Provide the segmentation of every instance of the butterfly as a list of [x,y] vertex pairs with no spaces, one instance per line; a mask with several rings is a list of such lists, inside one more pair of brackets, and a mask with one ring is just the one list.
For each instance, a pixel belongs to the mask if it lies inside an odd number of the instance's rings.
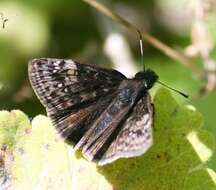
[[87,160],[96,162],[99,165],[104,165],[112,162],[120,158],[125,158],[139,156],[145,153],[151,146],[153,142],[152,130],[153,116],[153,106],[151,102],[151,98],[148,91],[158,80],[158,75],[150,69],[139,72],[131,79],[126,78],[123,74],[115,70],[100,68],[93,65],[81,64],[73,60],[44,58],[34,59],[29,63],[28,70],[30,82],[37,96],[46,109],[47,113],[58,132],[66,142],[74,146],[74,148],[82,150],[82,154]]

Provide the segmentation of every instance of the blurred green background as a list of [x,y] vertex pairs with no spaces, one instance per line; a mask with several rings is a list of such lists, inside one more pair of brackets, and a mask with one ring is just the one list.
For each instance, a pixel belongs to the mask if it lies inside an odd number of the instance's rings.
[[[84,63],[89,63],[109,68],[115,67],[124,73],[126,65],[133,69],[129,75],[133,75],[135,71],[142,70],[142,65],[139,50],[139,43],[137,34],[127,30],[118,23],[114,22],[97,11],[81,0],[46,0],[42,1],[36,0],[16,0],[12,1],[6,0],[0,0],[0,11],[8,20],[5,24],[5,28],[0,27],[0,109],[5,110],[19,109],[23,111],[31,118],[40,113],[45,113],[45,111],[33,92],[28,80],[27,69],[28,61],[34,58],[44,57],[67,58],[71,58]],[[140,0],[134,1],[124,0],[99,1],[106,4],[113,10],[142,29],[150,33],[171,47],[184,51],[192,43],[191,33],[194,20],[192,4],[192,0],[175,1],[163,0]],[[186,99],[174,93],[173,94],[179,102],[194,105],[196,109],[203,113],[205,121],[204,127],[216,136],[216,119],[215,115],[216,99],[216,93],[214,92],[206,96],[198,96],[200,90],[205,83],[205,80],[201,80],[187,67],[168,57],[145,41],[144,46],[144,61],[147,66],[155,70],[158,74],[161,80],[173,88],[180,89],[190,95],[190,99]],[[207,0],[203,5],[205,12],[204,26],[206,30],[212,46],[210,53],[212,59],[216,58],[214,45],[216,41],[216,27],[215,22],[216,18],[215,9],[210,0]],[[192,58],[194,63],[202,69],[202,60],[198,54]],[[116,52],[118,60],[124,60],[116,63],[115,55],[111,55],[114,47],[119,47]],[[210,163],[216,170],[216,165],[214,160]],[[110,38],[114,34],[118,34],[116,39]],[[119,40],[125,43],[122,45],[117,44]],[[152,91],[153,95],[155,89],[160,85],[157,85]]]

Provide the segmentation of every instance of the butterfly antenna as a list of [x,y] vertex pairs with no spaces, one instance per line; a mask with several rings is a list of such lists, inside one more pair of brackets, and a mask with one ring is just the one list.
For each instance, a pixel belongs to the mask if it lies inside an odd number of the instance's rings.
[[164,86],[169,89],[174,91],[178,93],[184,97],[186,98],[190,97],[188,95],[180,91],[168,86],[168,85],[165,84],[159,81],[157,81],[158,83]]
[[144,57],[143,50],[143,38],[142,33],[138,30],[137,30],[139,37],[140,53],[141,55],[141,61],[143,65],[143,70],[145,71]]

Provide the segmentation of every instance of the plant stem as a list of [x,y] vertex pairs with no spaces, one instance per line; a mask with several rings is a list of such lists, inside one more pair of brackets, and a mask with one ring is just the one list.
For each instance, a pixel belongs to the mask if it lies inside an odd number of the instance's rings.
[[[166,55],[184,65],[190,68],[196,75],[201,76],[203,72],[202,71],[202,70],[187,57],[182,53],[170,47],[155,37],[148,33],[142,31],[142,35],[145,40],[150,44],[158,49]],[[127,21],[104,5],[95,0],[82,0],[98,10],[100,12],[114,20],[120,23],[126,27],[130,30],[132,30],[138,32],[140,31],[136,26]]]

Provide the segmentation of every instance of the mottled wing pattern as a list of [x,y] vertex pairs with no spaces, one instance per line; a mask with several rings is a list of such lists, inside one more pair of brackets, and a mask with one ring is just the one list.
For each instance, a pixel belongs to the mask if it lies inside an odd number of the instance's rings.
[[80,64],[71,60],[42,58],[40,59],[34,59],[29,65],[29,77],[32,85],[38,97],[46,109],[48,114],[51,118],[54,125],[67,142],[77,146],[74,148],[81,149],[84,156],[89,160],[97,161],[99,165],[104,165],[122,157],[129,157],[138,156],[144,153],[152,144],[152,116],[153,112],[150,97],[147,91],[143,86],[142,80],[136,79],[128,79],[118,71],[98,68],[91,65]]
[[128,117],[125,122],[123,122],[121,129],[117,136],[108,147],[103,149],[107,151],[105,151],[100,153],[98,157],[98,164],[103,165],[111,162],[119,158],[124,157],[132,157],[141,155],[147,151],[151,146],[153,142],[152,131],[153,106],[151,104],[150,96],[147,91],[143,96],[134,106]]
[[[82,153],[88,160],[92,160],[96,161],[100,160],[100,155],[104,154],[110,144],[118,135],[122,127],[122,123],[125,121],[128,116],[128,114],[134,105],[137,99],[140,94],[142,84],[139,82],[131,80],[124,80],[120,85],[116,96],[108,107],[104,111],[100,116],[93,124],[87,133],[84,135],[76,146],[76,148],[82,148]],[[129,126],[132,127],[134,126]]]
[[32,85],[38,97],[46,109],[48,114],[51,118],[55,127],[56,127],[59,132],[69,143],[76,144],[90,127],[93,120],[97,119],[110,103],[115,96],[120,83],[126,77],[117,71],[98,68],[91,65],[80,64],[71,60],[43,58],[32,60],[29,66],[29,77]]

